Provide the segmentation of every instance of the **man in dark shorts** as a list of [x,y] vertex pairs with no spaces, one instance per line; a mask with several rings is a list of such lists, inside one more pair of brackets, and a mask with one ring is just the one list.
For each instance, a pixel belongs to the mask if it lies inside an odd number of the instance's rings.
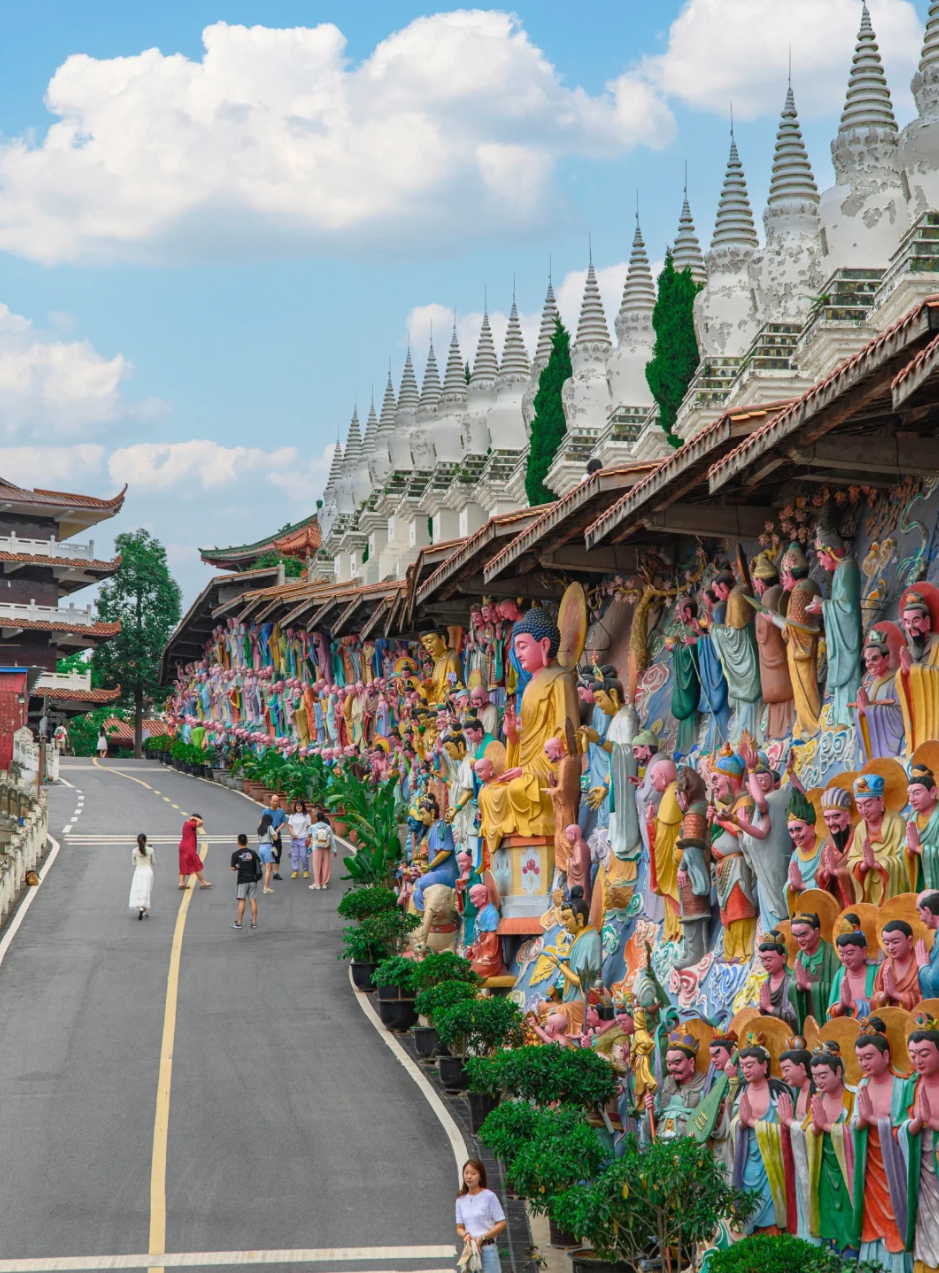
[[231,928],[242,929],[246,901],[250,902],[251,918],[250,929],[257,929],[257,897],[258,883],[262,874],[260,859],[256,850],[249,846],[247,836],[240,833],[237,838],[238,845],[231,858],[231,869],[236,872],[237,888],[236,893],[238,909],[236,921],[232,922]]

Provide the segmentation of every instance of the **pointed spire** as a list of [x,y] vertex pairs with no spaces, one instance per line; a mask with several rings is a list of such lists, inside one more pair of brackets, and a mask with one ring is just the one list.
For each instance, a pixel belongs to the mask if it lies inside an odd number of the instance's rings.
[[726,247],[757,248],[759,243],[753,217],[744,173],[732,131],[731,144],[710,250]]
[[441,400],[465,402],[466,396],[466,383],[463,360],[457,337],[456,322],[455,316],[441,396]]
[[366,457],[374,452],[378,433],[379,423],[375,408],[373,391],[371,400],[369,414],[366,423],[362,445],[362,452]]
[[499,371],[494,342],[492,334],[487,310],[485,309],[482,322],[472,374],[471,383],[487,380],[492,380],[497,376]]
[[686,184],[682,209],[679,221],[679,228],[672,251],[674,268],[678,271],[688,268],[695,282],[700,283],[706,282],[706,272],[702,253],[690,209]]
[[385,436],[393,432],[396,407],[395,395],[389,365],[389,371],[379,421],[379,436]]
[[419,406],[420,397],[416,377],[411,356],[409,345],[403,370],[397,406],[397,410],[414,410]]
[[925,77],[929,70],[939,62],[939,0],[931,0],[924,36],[921,58],[919,65],[919,73]]
[[[898,130],[879,49],[866,3],[863,3],[860,27],[854,52],[844,108],[840,122],[839,135],[855,131],[877,129],[883,134],[896,136]],[[935,37],[939,44],[939,29]]]
[[534,362],[537,367],[546,366],[550,356],[553,339],[559,314],[552,283],[549,274],[549,280],[543,308]]
[[530,374],[529,360],[523,337],[516,303],[513,295],[513,300],[504,343],[500,374],[504,377],[514,375],[526,377]]
[[333,488],[340,475],[343,462],[343,454],[341,444],[337,439],[334,450],[326,486],[328,488]]
[[794,100],[791,85],[788,89],[777,133],[768,204],[769,208],[792,202],[818,204],[819,196],[803,139]]
[[611,341],[592,257],[592,250],[588,268],[576,336],[575,344],[586,343],[604,343],[611,345]]
[[433,345],[433,339],[431,336],[419,406],[423,409],[432,409],[436,406],[441,390],[440,378]]
[[346,467],[360,458],[362,451],[362,443],[356,406],[350,422],[344,456]]
[[650,317],[656,302],[656,290],[637,214],[636,225],[629,264],[618,319],[639,313]]

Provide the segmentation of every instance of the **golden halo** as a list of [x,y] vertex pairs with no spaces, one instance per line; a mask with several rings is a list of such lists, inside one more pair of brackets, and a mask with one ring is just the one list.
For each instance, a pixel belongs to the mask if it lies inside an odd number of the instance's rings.
[[558,662],[562,668],[572,669],[576,667],[584,650],[588,627],[588,614],[586,597],[583,585],[578,582],[572,582],[566,589],[561,601],[558,616],[558,626],[561,638],[557,656]]
[[[713,1038],[713,1027],[701,1018],[693,1018],[681,1022],[674,1028],[680,1033],[687,1033],[694,1037],[698,1044],[695,1064],[696,1072],[707,1072],[710,1065],[709,1049]],[[668,1041],[666,1036],[665,1046],[667,1052]]]
[[930,769],[939,783],[939,740],[927,740],[916,748],[910,760],[910,768],[915,765],[923,765]]
[[897,1074],[906,1077],[911,1071],[912,1067],[909,1055],[907,1036],[911,1028],[909,1024],[911,1014],[898,1007],[892,1006],[872,1010],[871,1016],[879,1017],[886,1026],[886,1036],[890,1043],[892,1067]]
[[910,1019],[906,1031],[907,1040],[910,1033],[917,1028],[916,1019],[920,1016],[929,1016],[939,1020],[939,998],[929,998],[921,1001],[913,1006],[909,1014]]
[[877,922],[877,931],[878,941],[883,949],[882,937],[884,925],[891,920],[903,919],[912,927],[914,941],[919,940],[925,941],[927,949],[931,950],[935,935],[933,931],[928,929],[920,918],[916,908],[916,893],[908,892],[893,897],[882,903],[878,911]]
[[815,826],[817,839],[820,840],[824,838],[826,831],[821,800],[825,788],[815,787],[808,790],[806,793],[807,798],[815,810],[816,816]]
[[755,1033],[764,1035],[764,1045],[771,1057],[770,1073],[773,1078],[781,1079],[782,1075],[779,1057],[788,1047],[788,1041],[793,1032],[792,1027],[777,1017],[767,1016],[758,1016],[747,1028]]
[[855,771],[848,771],[831,779],[825,788],[837,787],[847,791],[851,797],[851,817],[852,825],[856,826],[861,819],[853,795],[853,782],[860,775]]
[[845,916],[849,914],[856,914],[867,938],[869,959],[877,959],[879,950],[879,940],[877,922],[879,908],[870,903],[855,903],[839,913],[835,920],[833,928],[833,942],[844,930],[841,926]]
[[751,1005],[742,1008],[736,1013],[725,1029],[725,1033],[735,1033],[739,1041],[743,1040],[751,1023],[761,1015],[759,1008]]
[[776,926],[776,930],[782,938],[786,946],[787,954],[787,966],[791,968],[799,949],[798,945],[792,933],[791,924],[789,920],[779,922]]
[[908,804],[908,778],[904,769],[894,758],[881,757],[870,761],[863,767],[861,774],[876,773],[885,779],[884,801],[886,809],[898,813]]
[[838,1042],[844,1063],[845,1079],[848,1084],[855,1088],[863,1074],[855,1050],[854,1044],[859,1030],[859,1022],[851,1018],[839,1017],[826,1022],[819,1032],[822,1046],[829,1041]]
[[802,1034],[806,1041],[807,1049],[811,1052],[818,1050],[820,1043],[820,1033],[818,1023],[811,1014],[805,1018],[803,1025]]

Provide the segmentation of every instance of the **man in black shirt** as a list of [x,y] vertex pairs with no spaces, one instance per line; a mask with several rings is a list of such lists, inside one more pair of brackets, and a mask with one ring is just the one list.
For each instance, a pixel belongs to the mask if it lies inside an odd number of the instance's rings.
[[237,838],[238,846],[231,858],[231,869],[237,872],[237,897],[238,909],[237,920],[230,925],[236,929],[242,929],[246,901],[250,901],[251,915],[250,929],[257,929],[257,889],[262,870],[259,856],[255,849],[249,847],[247,836],[240,833]]

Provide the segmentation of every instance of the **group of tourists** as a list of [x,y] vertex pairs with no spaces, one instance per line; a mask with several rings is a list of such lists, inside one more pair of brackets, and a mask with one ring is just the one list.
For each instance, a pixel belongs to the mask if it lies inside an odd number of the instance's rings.
[[[264,809],[257,830],[257,848],[250,846],[247,834],[239,833],[230,868],[236,873],[237,918],[230,927],[241,929],[246,903],[250,903],[251,929],[257,928],[257,896],[260,883],[264,894],[275,893],[270,881],[282,879],[279,869],[283,848],[283,835],[290,835],[291,879],[309,879],[312,865],[313,881],[308,887],[312,890],[327,890],[331,879],[332,859],[339,853],[327,813],[320,808],[312,816],[303,800],[295,800],[289,817],[282,809],[278,795],[272,795]],[[154,853],[145,834],[141,833],[132,854],[134,871],[129,900],[130,910],[136,910],[139,921],[149,917],[153,883]],[[179,890],[191,888],[190,878],[195,877],[201,889],[210,889],[213,884],[205,879],[202,859],[198,850],[198,831],[203,825],[203,818],[194,812],[185,819],[179,846]]]

